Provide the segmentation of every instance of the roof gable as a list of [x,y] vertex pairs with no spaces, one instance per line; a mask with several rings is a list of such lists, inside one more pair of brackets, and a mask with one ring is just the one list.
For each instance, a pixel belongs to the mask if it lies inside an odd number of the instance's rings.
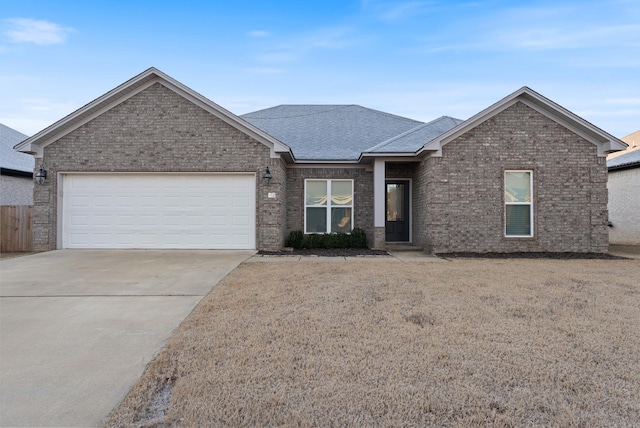
[[453,118],[448,116],[443,116],[428,123],[420,125],[404,133],[394,137],[375,146],[370,148],[363,153],[363,156],[378,154],[390,154],[395,155],[408,154],[415,155],[415,152],[421,148],[425,143],[430,141],[448,131],[463,122],[462,120]]
[[298,160],[317,161],[357,161],[363,152],[377,145],[424,124],[418,121],[355,105],[281,105],[274,107],[246,114],[241,117],[289,146]]
[[442,147],[453,140],[518,102],[521,102],[575,133],[591,143],[597,146],[598,156],[605,157],[609,152],[626,149],[626,144],[617,138],[611,135],[559,105],[525,86],[511,94],[448,131],[426,144],[419,150],[418,154],[428,151],[433,151],[433,156],[442,156]]
[[27,154],[21,153],[14,150],[14,146],[28,138],[28,136],[17,131],[2,124],[0,124],[0,167],[17,171],[22,171],[32,173],[34,168],[35,161],[33,157]]
[[187,99],[223,121],[269,147],[273,158],[283,154],[286,158],[292,158],[291,150],[286,145],[230,112],[153,67],[152,67],[77,110],[26,140],[16,146],[15,149],[22,152],[34,154],[38,158],[42,157],[44,148],[54,142],[119,104],[148,88],[154,84],[159,83],[170,90]]

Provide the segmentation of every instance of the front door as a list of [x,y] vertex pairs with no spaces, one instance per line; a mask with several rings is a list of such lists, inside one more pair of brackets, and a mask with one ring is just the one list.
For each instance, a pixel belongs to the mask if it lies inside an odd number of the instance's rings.
[[409,196],[410,180],[387,180],[386,183],[386,242],[409,242],[410,236],[410,213]]

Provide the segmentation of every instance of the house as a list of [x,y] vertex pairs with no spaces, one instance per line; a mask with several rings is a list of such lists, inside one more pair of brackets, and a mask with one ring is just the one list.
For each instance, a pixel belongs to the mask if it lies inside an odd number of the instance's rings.
[[290,231],[302,230],[308,233],[347,231],[356,227],[364,229],[372,248],[384,248],[388,243],[407,242],[430,252],[568,252],[606,252],[608,248],[606,154],[626,148],[626,144],[525,86],[467,120],[444,117],[425,123],[357,106],[281,106],[237,116],[152,67],[19,144],[15,149],[36,155],[38,167],[48,172],[48,179],[35,189],[34,240],[36,249],[75,248],[209,248],[275,250],[282,248]]
[[614,244],[635,245],[640,245],[640,130],[621,139],[630,146],[626,150],[607,156],[609,201],[608,205],[610,225],[610,243]]
[[15,151],[13,147],[27,138],[27,135],[21,133],[0,123],[0,205],[4,206],[21,205],[33,205],[33,178],[34,160],[33,156]]

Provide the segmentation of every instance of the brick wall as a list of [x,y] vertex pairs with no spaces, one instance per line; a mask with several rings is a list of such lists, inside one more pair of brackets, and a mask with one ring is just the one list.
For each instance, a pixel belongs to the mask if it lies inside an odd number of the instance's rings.
[[[277,249],[283,245],[283,202],[286,197],[285,167],[280,159],[270,159],[270,149],[161,85],[157,83],[113,108],[45,148],[44,158],[37,161],[37,170],[43,163],[49,174],[47,184],[35,186],[34,199],[34,242],[36,250],[56,249],[56,240],[58,172],[255,172],[257,181],[256,224],[258,249]],[[275,178],[269,187],[262,185],[262,177],[268,165]],[[267,192],[276,192],[276,200],[267,198]]]
[[[426,249],[436,252],[470,251],[475,252],[604,252],[608,251],[606,169],[605,158],[598,157],[596,147],[552,120],[521,103],[516,103],[443,147],[442,158],[428,158],[418,172],[425,178],[427,215],[425,217],[422,241]],[[533,169],[534,183],[534,238],[504,238],[504,172],[508,169]]]
[[[262,204],[257,204],[258,210],[262,210],[262,221],[258,231],[258,242],[260,242],[258,249],[271,250],[278,250],[284,247],[286,236],[284,225],[286,221],[287,181],[287,174],[286,163],[281,159],[270,159],[269,168],[273,178],[268,186],[264,186],[263,183],[259,183],[260,190],[258,192],[258,198],[262,197]],[[264,170],[257,177],[261,180]],[[269,193],[274,194],[275,198],[269,198]]]
[[296,230],[304,230],[304,179],[354,179],[354,226],[365,230],[369,244],[373,243],[373,171],[369,168],[296,168],[288,168],[287,186],[286,233]]

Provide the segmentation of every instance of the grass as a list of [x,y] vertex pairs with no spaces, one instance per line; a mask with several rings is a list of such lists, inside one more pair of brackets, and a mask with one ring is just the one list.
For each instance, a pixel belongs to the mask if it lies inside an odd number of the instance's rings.
[[183,323],[107,422],[105,426],[517,426],[599,427],[636,426],[640,416],[640,260],[457,260],[435,263],[404,263],[393,260],[370,259],[353,262],[244,263],[221,282]]

